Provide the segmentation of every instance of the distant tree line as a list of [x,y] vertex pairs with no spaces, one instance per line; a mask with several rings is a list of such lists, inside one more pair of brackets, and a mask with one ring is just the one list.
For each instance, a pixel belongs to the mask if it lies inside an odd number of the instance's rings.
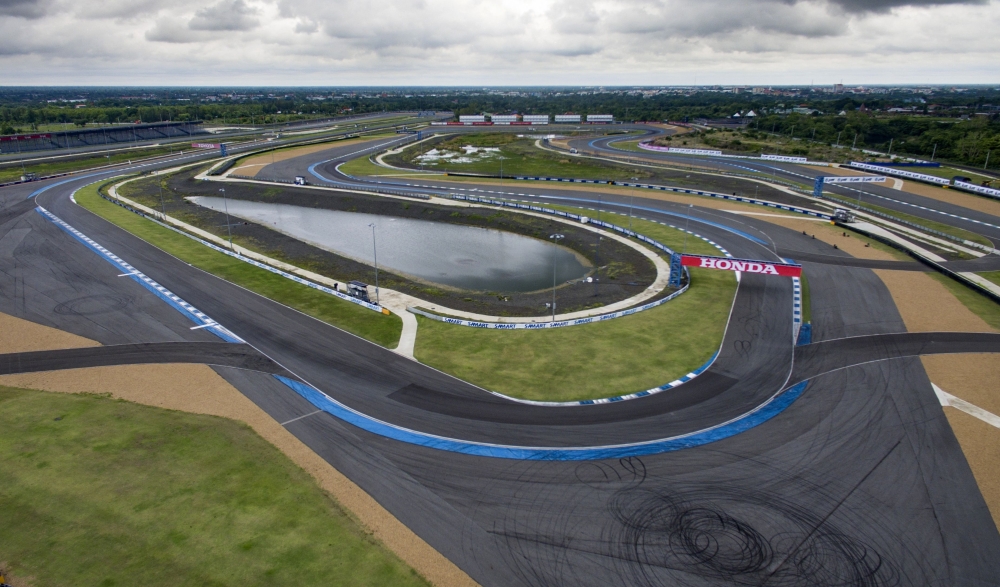
[[[65,100],[77,95],[72,90],[30,91],[0,90],[0,133],[30,132],[42,125],[75,125],[197,120],[234,124],[283,123],[299,119],[400,110],[445,110],[460,114],[519,112],[528,114],[593,113],[613,114],[618,120],[645,121],[727,118],[753,110],[758,115],[750,126],[755,132],[776,133],[807,139],[850,145],[886,152],[891,140],[893,153],[948,160],[982,167],[989,152],[991,168],[1000,166],[1000,91],[987,89],[922,96],[907,92],[872,95],[806,93],[796,96],[704,92],[645,96],[625,93],[580,93],[576,90],[526,92],[516,95],[443,89],[436,95],[410,95],[397,91],[330,97],[331,91],[299,89],[281,96],[239,101],[222,98],[215,102],[198,101],[199,95],[185,100],[162,90],[160,99],[122,99],[122,89],[87,90],[90,100],[80,109],[73,103],[48,103],[54,94]],[[802,107],[820,111],[812,114],[774,114]],[[913,112],[898,114],[881,112],[892,106],[914,108]],[[327,99],[314,100],[318,94]]]

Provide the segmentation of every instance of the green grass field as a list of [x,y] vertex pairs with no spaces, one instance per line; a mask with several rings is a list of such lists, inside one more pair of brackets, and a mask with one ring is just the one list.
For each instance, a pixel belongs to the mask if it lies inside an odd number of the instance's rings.
[[23,172],[34,172],[41,177],[54,174],[78,171],[110,164],[121,163],[138,159],[192,150],[188,142],[167,147],[157,147],[145,149],[131,149],[124,151],[114,151],[109,154],[104,153],[78,158],[53,159],[43,163],[26,163],[23,171],[21,165],[16,163],[5,163],[0,172],[0,182],[14,181],[19,179]]
[[647,170],[628,169],[624,166],[550,152],[536,147],[536,139],[520,138],[508,133],[482,133],[456,136],[435,144],[421,143],[403,151],[399,156],[409,165],[420,166],[418,156],[432,149],[460,152],[463,146],[470,145],[475,147],[498,148],[499,152],[478,160],[466,163],[443,160],[424,163],[424,170],[499,175],[502,157],[503,175],[507,177],[516,175],[566,177],[586,179],[614,179],[623,180],[635,176],[643,178],[651,176]]
[[714,354],[720,346],[736,286],[732,274],[712,270],[692,269],[692,287],[688,292],[661,306],[638,314],[604,322],[551,330],[513,331],[484,330],[447,324],[418,316],[419,324],[415,352],[418,360],[462,379],[490,390],[520,398],[545,401],[567,401],[607,397],[636,392],[667,383],[700,366]]
[[92,395],[70,395],[0,387],[0,453],[3,457],[0,509],[3,513],[0,556],[18,577],[32,577],[31,586],[86,585],[107,587],[206,586],[413,586],[429,584],[363,530],[309,475],[244,424],[223,418],[170,411]]
[[219,277],[388,348],[397,346],[402,328],[402,321],[397,315],[383,315],[297,283],[280,276],[232,258],[104,200],[97,193],[98,186],[94,184],[78,191],[75,197],[79,204],[109,221],[186,262]]
[[[482,387],[515,397],[543,401],[567,401],[608,397],[640,391],[667,383],[702,365],[717,351],[721,343],[736,287],[733,273],[692,268],[692,285],[688,292],[661,306],[630,316],[604,322],[551,330],[511,331],[484,330],[447,324],[418,316],[419,325],[414,354],[420,361]],[[684,233],[650,221],[633,219],[633,227],[638,232],[679,250],[684,246]],[[717,249],[700,239],[688,236],[686,250],[691,253],[719,254]],[[628,216],[607,214],[604,220],[627,226]],[[559,206],[564,210],[594,215],[588,211]]]

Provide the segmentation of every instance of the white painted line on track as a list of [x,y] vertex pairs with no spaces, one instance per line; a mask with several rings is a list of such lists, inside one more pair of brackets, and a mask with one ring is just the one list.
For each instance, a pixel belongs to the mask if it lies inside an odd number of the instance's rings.
[[932,382],[932,386],[942,406],[948,406],[953,407],[970,415],[996,428],[1000,428],[1000,417],[964,400],[946,392]]

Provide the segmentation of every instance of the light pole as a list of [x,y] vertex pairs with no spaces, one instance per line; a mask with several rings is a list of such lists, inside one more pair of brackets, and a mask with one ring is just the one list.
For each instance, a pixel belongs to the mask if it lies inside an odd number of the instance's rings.
[[226,222],[229,239],[230,248],[233,252],[233,246],[232,239],[230,217],[229,219],[228,209],[227,196],[226,198],[225,188],[220,188],[219,192],[222,192],[224,199],[224,205],[226,217]]
[[630,188],[630,195],[629,218],[629,230],[631,231],[633,227],[632,226],[633,207],[634,201],[634,191],[635,187],[634,182],[638,181],[638,177],[632,177],[633,184]]
[[500,163],[500,184],[502,188],[503,182],[503,162],[505,158],[501,156],[499,157]]
[[159,194],[161,202],[161,213],[163,217],[164,221],[166,221],[165,209],[163,197],[162,192],[162,181],[158,179]]
[[[553,282],[552,305],[551,304],[552,312],[552,321],[555,322],[556,302],[556,259],[557,247],[554,247],[552,256],[553,262]],[[557,244],[559,240],[564,239],[564,234],[552,234],[549,238],[553,239]]]
[[371,223],[368,225],[372,228],[373,242],[373,247],[374,261],[375,275],[376,297],[376,304],[380,305],[379,296],[378,274],[377,257],[377,247],[376,242],[375,223]]
[[685,230],[683,246],[682,250],[682,254],[686,254],[686,245],[687,239],[689,232],[689,227],[690,217],[693,210],[693,204],[689,204],[689,210],[688,214],[685,218]]

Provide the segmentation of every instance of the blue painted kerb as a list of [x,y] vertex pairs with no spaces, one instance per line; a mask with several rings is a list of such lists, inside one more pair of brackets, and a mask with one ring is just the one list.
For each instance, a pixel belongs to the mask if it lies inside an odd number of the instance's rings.
[[784,411],[801,395],[808,385],[806,381],[784,390],[754,410],[727,423],[685,435],[646,442],[618,445],[573,448],[527,447],[476,442],[433,435],[404,428],[381,421],[352,410],[309,385],[280,375],[274,377],[309,401],[317,408],[339,419],[371,433],[402,442],[446,451],[478,456],[522,460],[573,461],[596,460],[650,455],[696,447],[734,436],[760,425]]

